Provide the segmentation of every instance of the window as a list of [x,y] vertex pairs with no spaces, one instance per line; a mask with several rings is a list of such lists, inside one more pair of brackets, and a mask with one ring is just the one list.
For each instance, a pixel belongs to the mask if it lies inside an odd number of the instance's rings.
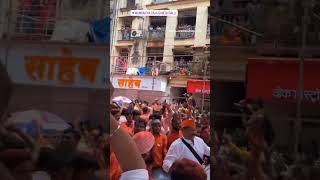
[[165,38],[166,26],[166,17],[150,17],[149,35],[149,39],[163,39]]
[[49,39],[52,34],[54,30],[56,14],[57,2],[56,0],[49,0],[44,2],[36,1],[27,1],[21,1],[16,8],[16,26],[14,36],[25,36],[30,35],[36,38],[45,39]]
[[123,48],[119,50],[119,56],[117,57],[115,57],[115,67],[114,72],[117,73],[126,73],[126,72],[128,68],[129,58],[128,59],[129,55],[129,49],[125,48]]
[[131,9],[135,9],[136,8],[136,4],[135,0],[127,0],[127,3],[126,8]]
[[118,36],[118,40],[129,40],[133,39],[131,37],[132,27],[131,29],[132,24],[132,20],[134,20],[130,17],[128,18],[122,18],[122,25],[120,30],[119,31]]
[[[102,29],[101,24],[107,24],[109,12],[106,12],[107,0],[30,0],[22,0],[12,4],[12,10],[13,13],[11,18],[12,22],[11,36],[13,39],[24,40],[52,40],[57,41],[88,42],[95,42],[106,41],[105,37],[108,32],[108,27],[104,27],[105,34],[97,30],[98,28]],[[68,34],[64,32],[68,30]]]
[[189,39],[194,38],[195,34],[196,16],[196,9],[190,9],[186,10],[183,10],[179,11],[178,16],[178,23],[176,32],[176,39]]

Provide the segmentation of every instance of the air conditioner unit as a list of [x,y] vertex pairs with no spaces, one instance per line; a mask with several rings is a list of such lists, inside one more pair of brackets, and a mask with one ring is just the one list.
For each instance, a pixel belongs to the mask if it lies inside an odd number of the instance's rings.
[[132,30],[131,33],[131,38],[141,38],[142,36],[142,31],[140,30]]
[[167,72],[171,71],[171,69],[170,65],[166,64],[161,64],[160,67],[160,72]]

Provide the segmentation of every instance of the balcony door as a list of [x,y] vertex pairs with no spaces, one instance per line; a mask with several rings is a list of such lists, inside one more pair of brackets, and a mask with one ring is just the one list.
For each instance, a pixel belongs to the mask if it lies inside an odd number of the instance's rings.
[[177,31],[176,35],[176,39],[181,40],[186,39],[190,39],[194,38],[195,34],[196,18],[197,9],[186,9],[184,10],[179,10],[178,17],[178,23],[176,31]]
[[150,25],[148,30],[149,32],[149,39],[164,40],[165,36],[166,28],[166,17],[150,17]]

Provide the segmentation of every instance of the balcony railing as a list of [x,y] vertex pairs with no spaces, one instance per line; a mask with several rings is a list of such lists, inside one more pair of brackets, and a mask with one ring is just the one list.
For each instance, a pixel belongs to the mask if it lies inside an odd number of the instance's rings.
[[11,36],[18,39],[39,40],[49,40],[54,31],[56,21],[57,13],[57,1],[51,1],[51,3],[45,6],[40,5],[34,5],[22,4],[13,11],[12,17],[16,24],[11,24],[12,28]]
[[121,30],[118,30],[118,41],[124,40],[126,41],[130,40],[139,39],[143,38],[144,36],[143,32],[141,30],[137,30],[129,28],[125,28]]
[[[9,13],[0,13],[0,17],[2,29],[0,31],[0,39],[9,34],[11,39],[18,40],[54,41],[73,42],[91,42],[87,36],[88,33],[92,35],[90,31],[90,23],[108,15],[103,10],[102,6],[98,3],[96,4],[98,9],[96,14],[91,14],[88,16],[81,14],[79,8],[71,7],[69,0],[68,1],[56,0],[48,0],[46,1],[40,1],[37,3],[27,3],[30,1],[20,1],[16,3],[12,3],[12,9],[7,9],[7,7],[1,7],[0,11],[5,12],[11,12]],[[92,7],[88,7],[88,10],[84,4],[84,9],[81,11],[90,11]],[[96,37],[91,36],[94,42]],[[100,1],[98,2],[104,3],[104,1]],[[66,18],[71,17],[73,18]]]
[[132,40],[131,34],[132,30],[133,29],[128,28],[127,29],[119,30],[118,31],[118,40],[121,40],[119,41],[124,40]]
[[128,68],[129,58],[126,56],[118,56],[120,57],[115,57],[114,60],[114,73],[121,74],[125,74]]
[[[170,74],[173,76],[210,76],[210,65],[206,65],[208,66],[206,68],[203,62],[189,61],[182,62],[180,61],[174,61],[173,68]],[[205,70],[205,69],[206,69],[206,73]]]
[[128,0],[125,7],[120,8],[120,10],[124,11],[133,10],[137,9],[137,6],[134,0],[132,1]]
[[[129,72],[132,67],[136,67],[137,74],[129,74],[132,75],[160,75],[181,76],[192,76],[196,77],[209,76],[210,74],[210,64],[205,65],[204,62],[188,61],[183,61],[180,59],[185,57],[183,54],[181,57],[178,55],[173,57],[176,59],[173,64],[170,65],[162,62],[163,55],[157,56],[139,57],[137,63],[135,64],[132,63],[132,57],[124,56],[113,57],[114,61],[112,69],[112,72],[118,74],[125,74],[129,73]],[[207,55],[203,55],[204,58]],[[146,63],[146,57],[148,60]],[[205,71],[206,68],[206,73]]]
[[193,39],[195,36],[195,26],[185,25],[181,25],[183,26],[178,26],[176,33],[176,35],[175,39],[181,40],[186,39]]
[[165,38],[165,30],[166,32],[165,28],[151,29],[149,27],[149,39],[161,40]]

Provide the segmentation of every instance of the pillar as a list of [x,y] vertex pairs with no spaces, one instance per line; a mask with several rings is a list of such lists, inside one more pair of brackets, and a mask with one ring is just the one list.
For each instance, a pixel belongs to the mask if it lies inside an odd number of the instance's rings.
[[199,46],[202,47],[206,45],[205,43],[207,38],[206,37],[207,30],[208,18],[208,7],[206,6],[199,6],[198,8],[197,6],[196,24],[196,28],[195,37],[194,46],[199,47]]
[[175,37],[176,33],[176,29],[178,22],[178,18],[176,17],[168,16],[166,22],[165,43],[164,41],[164,56],[163,61],[164,63],[173,64],[173,53],[172,49],[174,48]]

